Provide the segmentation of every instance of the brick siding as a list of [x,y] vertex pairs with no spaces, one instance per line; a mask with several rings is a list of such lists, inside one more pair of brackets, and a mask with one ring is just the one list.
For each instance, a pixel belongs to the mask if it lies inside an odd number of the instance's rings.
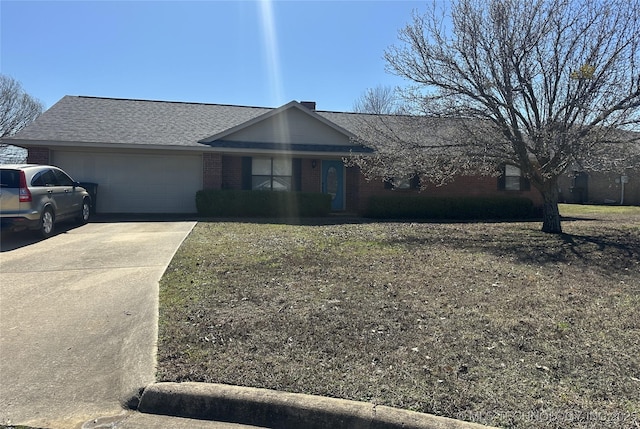
[[481,197],[504,196],[514,196],[523,197],[531,199],[536,206],[542,206],[542,199],[540,193],[534,188],[529,191],[510,191],[498,190],[497,177],[481,176],[465,176],[457,178],[452,182],[442,186],[428,185],[424,190],[402,190],[386,189],[383,180],[375,180],[367,181],[362,175],[358,174],[359,189],[356,196],[353,197],[353,201],[357,202],[357,210],[360,214],[365,211],[369,197],[373,196],[396,195],[413,195],[429,197],[462,197],[466,196]]
[[346,180],[345,211],[352,213],[358,213],[363,211],[364,206],[359,199],[361,194],[361,188],[366,182],[360,172],[359,167],[346,167]]
[[27,159],[27,163],[34,164],[50,164],[50,149],[46,147],[29,147],[28,150]]
[[222,189],[234,189],[238,190],[242,189],[242,157],[235,156],[222,156],[223,169],[222,172]]
[[[422,191],[416,190],[396,190],[386,189],[382,180],[367,181],[361,173],[359,167],[347,167],[345,177],[346,184],[345,211],[355,213],[364,213],[370,196],[392,195],[449,196],[521,196],[529,198],[538,206],[542,204],[542,200],[537,190],[525,191],[504,191],[498,190],[497,177],[460,177],[450,184],[438,187],[431,185]],[[204,154],[204,161],[205,189],[242,189],[242,156],[221,156],[217,154]],[[318,159],[301,159],[301,192],[321,192],[321,183],[322,161]]]
[[223,171],[222,157],[220,154],[212,153],[203,153],[203,189],[221,189],[222,185],[222,169]]
[[301,159],[301,192],[321,192],[321,160],[311,159]]

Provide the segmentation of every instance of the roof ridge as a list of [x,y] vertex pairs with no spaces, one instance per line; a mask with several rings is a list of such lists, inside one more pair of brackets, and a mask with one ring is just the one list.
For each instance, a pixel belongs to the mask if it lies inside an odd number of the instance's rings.
[[[180,104],[229,107],[234,107],[256,109],[266,109],[275,110],[289,103],[276,107],[257,106],[221,103],[194,102],[184,101],[165,100],[153,99],[122,97],[91,96],[87,95],[75,95],[77,96],[69,95],[72,97],[90,99],[96,99],[120,101],[133,101],[155,103]],[[353,115],[376,115],[371,113],[361,112],[340,111],[334,110],[321,110],[317,109],[313,112],[320,113],[331,113]],[[382,115],[385,116],[398,116],[396,115]],[[299,104],[301,104],[301,102],[294,100]]]
[[315,110],[316,113],[332,113],[348,115],[359,116],[371,116],[394,117],[415,117],[421,115],[414,115],[407,113],[383,113],[363,112],[343,111],[321,110]]
[[89,99],[100,99],[104,100],[125,101],[134,101],[154,103],[182,104],[197,105],[214,106],[231,107],[235,107],[257,109],[277,109],[273,107],[250,106],[246,105],[225,104],[219,103],[195,102],[164,100],[142,99],[135,98],[113,97],[95,96],[79,95],[77,96],[71,96],[73,97]]
[[[89,99],[95,99],[121,101],[129,101],[186,105],[214,106],[225,107],[233,107],[249,109],[276,110],[281,108],[292,102],[301,103],[301,102],[294,100],[277,107],[254,106],[223,103],[192,102],[186,101],[163,100],[153,99],[118,97],[92,96],[83,95],[68,95],[64,97],[71,97]],[[366,112],[360,112],[314,109],[313,112],[320,114],[324,113],[363,117],[366,116],[376,116],[402,118],[403,117],[414,117],[420,115],[413,115],[408,113],[398,114],[389,113],[381,114]],[[429,118],[447,119],[448,118],[432,117]]]
[[[121,101],[131,101],[155,103],[177,104],[190,105],[216,106],[227,107],[234,107],[254,109],[264,109],[275,110],[289,103],[276,107],[257,106],[221,103],[194,102],[184,101],[165,100],[153,99],[122,97],[92,96],[87,95],[68,95],[72,97],[88,99],[95,99]],[[323,110],[315,109],[314,113],[330,113],[352,115],[356,116],[369,115],[377,115],[372,113],[330,110]],[[381,116],[412,116],[410,115],[392,115],[384,114]],[[301,104],[301,102],[294,100],[299,104]]]

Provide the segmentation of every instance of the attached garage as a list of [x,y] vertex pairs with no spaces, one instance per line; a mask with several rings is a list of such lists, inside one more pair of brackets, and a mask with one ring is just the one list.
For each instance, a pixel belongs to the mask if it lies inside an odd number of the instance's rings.
[[51,163],[64,169],[76,180],[82,182],[93,182],[98,184],[97,213],[196,213],[195,193],[202,188],[203,166],[202,154],[181,154],[177,150],[170,154],[159,152],[146,153],[134,152],[122,152],[114,153],[56,149],[51,151]]

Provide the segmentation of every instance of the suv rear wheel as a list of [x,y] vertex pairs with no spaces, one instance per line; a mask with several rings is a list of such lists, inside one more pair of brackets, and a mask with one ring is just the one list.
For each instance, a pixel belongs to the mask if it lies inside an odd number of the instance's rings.
[[54,216],[53,212],[51,208],[45,208],[41,216],[39,232],[43,238],[49,238],[53,234],[54,226]]

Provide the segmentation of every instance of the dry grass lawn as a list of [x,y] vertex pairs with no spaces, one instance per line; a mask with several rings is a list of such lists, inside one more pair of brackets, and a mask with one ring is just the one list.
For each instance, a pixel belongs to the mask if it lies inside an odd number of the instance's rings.
[[354,219],[343,222],[289,223],[245,221],[200,222],[179,250],[161,281],[158,368],[159,381],[197,381],[235,384],[365,401],[497,426],[519,428],[640,428],[640,208],[603,209],[584,206],[562,206],[565,235],[550,235],[540,232],[540,223],[370,223]]

